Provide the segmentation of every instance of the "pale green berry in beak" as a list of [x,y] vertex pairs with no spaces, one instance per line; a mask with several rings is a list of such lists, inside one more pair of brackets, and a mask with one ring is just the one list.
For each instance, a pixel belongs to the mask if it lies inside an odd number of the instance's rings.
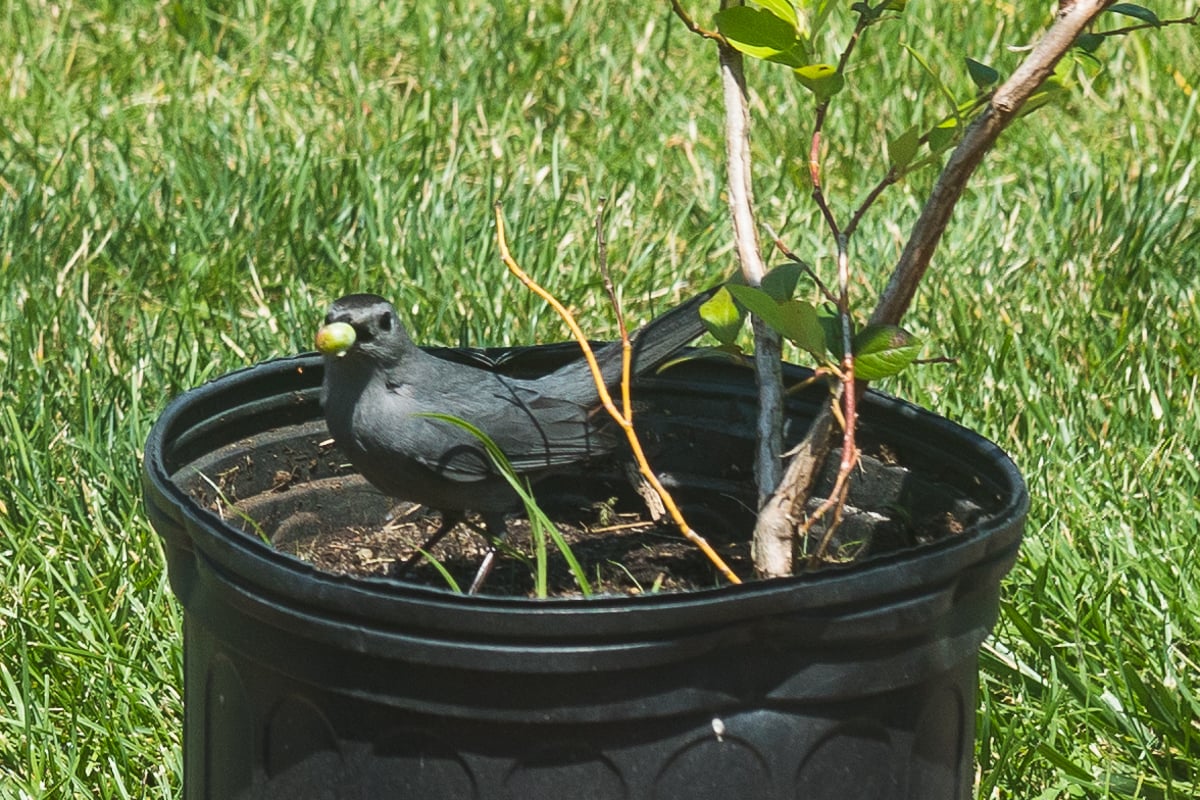
[[355,329],[349,324],[342,322],[335,322],[323,326],[318,330],[315,341],[316,349],[323,354],[341,357],[352,347],[356,339]]

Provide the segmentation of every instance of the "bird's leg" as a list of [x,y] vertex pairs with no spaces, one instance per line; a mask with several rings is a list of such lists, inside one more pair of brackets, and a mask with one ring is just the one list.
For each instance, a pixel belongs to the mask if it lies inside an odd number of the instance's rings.
[[497,544],[503,540],[507,532],[506,523],[502,514],[489,514],[484,517],[486,528],[491,541],[487,552],[468,590],[467,594],[476,594],[486,580],[494,565],[498,551]]
[[393,568],[392,577],[400,578],[406,575],[419,559],[429,552],[455,527],[464,520],[462,512],[442,511],[442,520],[437,530],[427,539],[423,545],[402,562]]

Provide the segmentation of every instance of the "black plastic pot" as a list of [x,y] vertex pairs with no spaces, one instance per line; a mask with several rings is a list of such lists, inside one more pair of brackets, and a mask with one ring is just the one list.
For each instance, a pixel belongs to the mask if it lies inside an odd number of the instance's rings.
[[[185,798],[203,798],[620,798],[965,799],[971,794],[978,648],[997,619],[1000,580],[1015,560],[1029,499],[1022,479],[1006,455],[982,437],[902,401],[871,393],[862,406],[864,435],[880,437],[911,466],[927,465],[979,510],[967,531],[938,543],[794,578],[681,594],[551,602],[464,595],[393,581],[326,574],[232,525],[196,498],[209,486],[234,486],[266,536],[277,536],[331,516],[377,518],[388,506],[369,487],[338,471],[319,410],[320,359],[302,355],[234,373],[180,396],[165,410],[146,444],[144,487],[149,516],[163,540],[172,586],[185,610]],[[680,483],[710,495],[730,480],[728,463],[713,455],[749,449],[754,411],[753,376],[735,367],[689,363],[639,384],[643,422],[680,448],[662,455]],[[520,351],[503,365],[512,372],[537,372],[575,351],[551,347]],[[788,411],[795,439],[816,407],[801,394]],[[706,463],[722,464],[719,474],[705,474]]]

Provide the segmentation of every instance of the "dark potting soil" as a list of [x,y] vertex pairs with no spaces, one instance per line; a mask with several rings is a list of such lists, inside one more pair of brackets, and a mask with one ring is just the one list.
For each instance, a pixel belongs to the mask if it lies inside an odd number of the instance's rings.
[[[721,585],[715,569],[698,548],[684,539],[675,528],[645,520],[636,513],[576,520],[556,515],[555,524],[597,594],[633,594],[660,591],[681,591]],[[400,566],[438,530],[440,515],[417,508],[404,517],[379,527],[354,527],[280,543],[278,547],[327,571],[355,575],[392,576],[420,584],[448,587],[448,581],[430,559],[418,557],[403,574]],[[522,515],[510,517],[505,544],[482,592],[508,596],[534,596],[535,553],[529,520]],[[432,558],[465,590],[488,549],[488,539],[467,525],[460,525],[431,549]],[[580,592],[566,560],[552,541],[547,544],[547,589],[550,596],[577,596]],[[749,542],[724,542],[720,547],[722,556],[739,575],[748,575]],[[468,520],[477,527],[483,523],[477,516]]]
[[[268,491],[239,501],[237,474],[222,474],[216,483],[194,484],[196,498],[251,535],[263,536],[279,549],[330,573],[393,578],[441,588],[469,585],[489,545],[477,517],[456,528],[431,549],[430,557],[413,557],[439,527],[440,514],[383,497],[352,473],[310,482],[292,479],[312,466],[299,464],[276,473],[280,481]],[[562,507],[545,507],[597,595],[698,590],[728,584],[697,546],[683,537],[669,519],[653,521],[639,497],[614,473],[600,480],[591,473],[564,479]],[[848,503],[819,567],[844,564],[926,544],[962,533],[982,511],[958,489],[924,477],[918,480],[883,447],[864,457],[854,475]],[[749,544],[754,521],[745,495],[691,489],[678,498],[690,523],[743,581],[754,577]],[[482,593],[505,596],[533,596],[536,565],[530,524],[522,513],[508,518],[508,537]],[[566,560],[552,541],[547,542],[547,592],[554,597],[579,596],[579,589]],[[803,554],[815,550],[826,533],[823,525],[817,525],[797,555],[796,570],[810,568]],[[819,479],[808,511],[816,510],[830,490],[835,476],[831,467]],[[551,502],[561,494],[545,482],[538,484],[539,500]],[[569,491],[581,481],[588,483],[592,503]],[[828,463],[839,461],[836,449]]]

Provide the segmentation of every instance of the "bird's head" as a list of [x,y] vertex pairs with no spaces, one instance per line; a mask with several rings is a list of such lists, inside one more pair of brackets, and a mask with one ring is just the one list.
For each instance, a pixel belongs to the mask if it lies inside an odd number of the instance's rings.
[[325,318],[323,326],[317,331],[315,343],[317,350],[328,358],[359,357],[385,364],[393,363],[413,346],[391,303],[374,294],[352,294],[339,299],[332,304]]

